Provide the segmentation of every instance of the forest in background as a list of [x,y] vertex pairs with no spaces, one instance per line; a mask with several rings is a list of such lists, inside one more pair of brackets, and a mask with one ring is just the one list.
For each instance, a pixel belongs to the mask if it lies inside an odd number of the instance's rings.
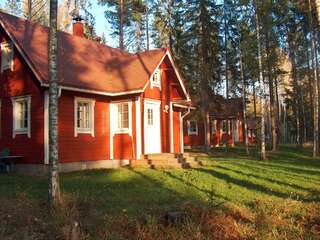
[[[105,16],[111,27],[107,32],[117,39],[119,48],[134,52],[144,51],[154,47],[167,47],[171,49],[184,76],[193,100],[200,106],[199,115],[208,127],[210,122],[209,110],[217,95],[222,95],[226,98],[242,97],[247,107],[247,114],[261,122],[259,134],[263,146],[265,138],[275,151],[280,143],[293,143],[301,146],[307,142],[313,142],[315,155],[319,154],[319,72],[320,35],[319,26],[319,1],[315,0],[224,0],[216,1],[210,0],[97,0],[100,5],[106,9]],[[61,30],[68,31],[72,23],[71,13],[78,8],[86,21],[86,37],[96,39],[94,12],[89,10],[93,0],[66,0],[59,6],[58,25]],[[5,10],[12,14],[20,16],[48,25],[49,0],[6,0]],[[105,36],[101,36],[103,43],[107,44]]]

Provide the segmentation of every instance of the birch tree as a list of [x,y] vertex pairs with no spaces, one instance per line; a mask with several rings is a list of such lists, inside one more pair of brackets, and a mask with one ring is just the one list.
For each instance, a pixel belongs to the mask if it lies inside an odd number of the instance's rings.
[[57,205],[60,201],[60,193],[59,178],[58,165],[59,161],[58,148],[58,93],[59,89],[58,85],[57,68],[57,54],[58,48],[57,25],[57,15],[58,5],[57,0],[50,0],[50,22],[48,47],[49,51],[48,59],[49,65],[49,130],[49,202],[53,205]]

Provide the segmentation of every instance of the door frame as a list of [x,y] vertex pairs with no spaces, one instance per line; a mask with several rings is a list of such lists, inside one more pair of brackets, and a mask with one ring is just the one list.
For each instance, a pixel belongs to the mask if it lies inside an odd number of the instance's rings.
[[146,106],[147,104],[151,104],[156,105],[159,109],[159,140],[160,152],[158,153],[162,153],[161,133],[161,100],[151,99],[144,99],[144,108],[143,112],[144,126],[144,135],[143,133],[144,141],[144,154],[148,154],[146,150],[146,130],[147,126],[146,111]]

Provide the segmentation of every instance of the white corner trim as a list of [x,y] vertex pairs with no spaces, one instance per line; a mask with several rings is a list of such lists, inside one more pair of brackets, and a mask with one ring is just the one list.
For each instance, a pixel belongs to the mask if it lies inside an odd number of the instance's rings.
[[137,97],[136,102],[136,151],[137,155],[136,158],[139,159],[140,159],[142,152],[141,135],[142,134],[141,127],[141,98],[139,97]]
[[181,113],[182,112],[179,112],[179,116],[180,128],[180,152],[183,153],[184,153],[184,138],[183,123],[183,119]]
[[115,115],[116,113],[116,108],[115,104],[111,103],[109,105],[109,123],[110,141],[110,151],[109,149],[110,155],[110,156],[111,161],[114,157],[113,148],[113,141],[114,133],[114,129],[113,129],[116,123]]
[[[194,135],[198,135],[198,125],[197,121],[193,120],[188,120],[187,123],[188,130],[188,134],[189,136]],[[190,128],[190,122],[195,122],[196,126],[196,131],[191,131]]]
[[[91,98],[74,97],[74,136],[76,137],[80,134],[91,134],[92,137],[96,136],[95,135],[95,112],[95,100]],[[78,118],[77,113],[78,102],[85,102],[90,104],[90,128],[88,129],[79,129],[77,126],[77,122]]]
[[[29,139],[30,137],[31,139],[31,97],[30,95],[27,95],[23,96],[11,97],[12,107],[13,118],[12,131],[12,137],[15,138],[17,134],[18,135],[27,135]],[[28,114],[28,124],[27,129],[17,129],[17,125],[16,121],[17,115],[17,110],[15,105],[17,100],[27,100]]]
[[49,164],[49,95],[48,91],[45,91],[44,94],[44,164]]
[[173,153],[174,151],[174,143],[173,128],[173,104],[174,103],[170,102],[170,136],[171,134],[170,141],[170,152]]

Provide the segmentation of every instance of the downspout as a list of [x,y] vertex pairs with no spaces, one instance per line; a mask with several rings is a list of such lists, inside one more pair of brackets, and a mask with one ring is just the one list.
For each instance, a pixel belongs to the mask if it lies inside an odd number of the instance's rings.
[[190,114],[190,107],[189,106],[187,112],[186,112],[181,116],[180,131],[180,143],[181,153],[184,153],[184,136],[183,125],[183,121],[186,116]]

